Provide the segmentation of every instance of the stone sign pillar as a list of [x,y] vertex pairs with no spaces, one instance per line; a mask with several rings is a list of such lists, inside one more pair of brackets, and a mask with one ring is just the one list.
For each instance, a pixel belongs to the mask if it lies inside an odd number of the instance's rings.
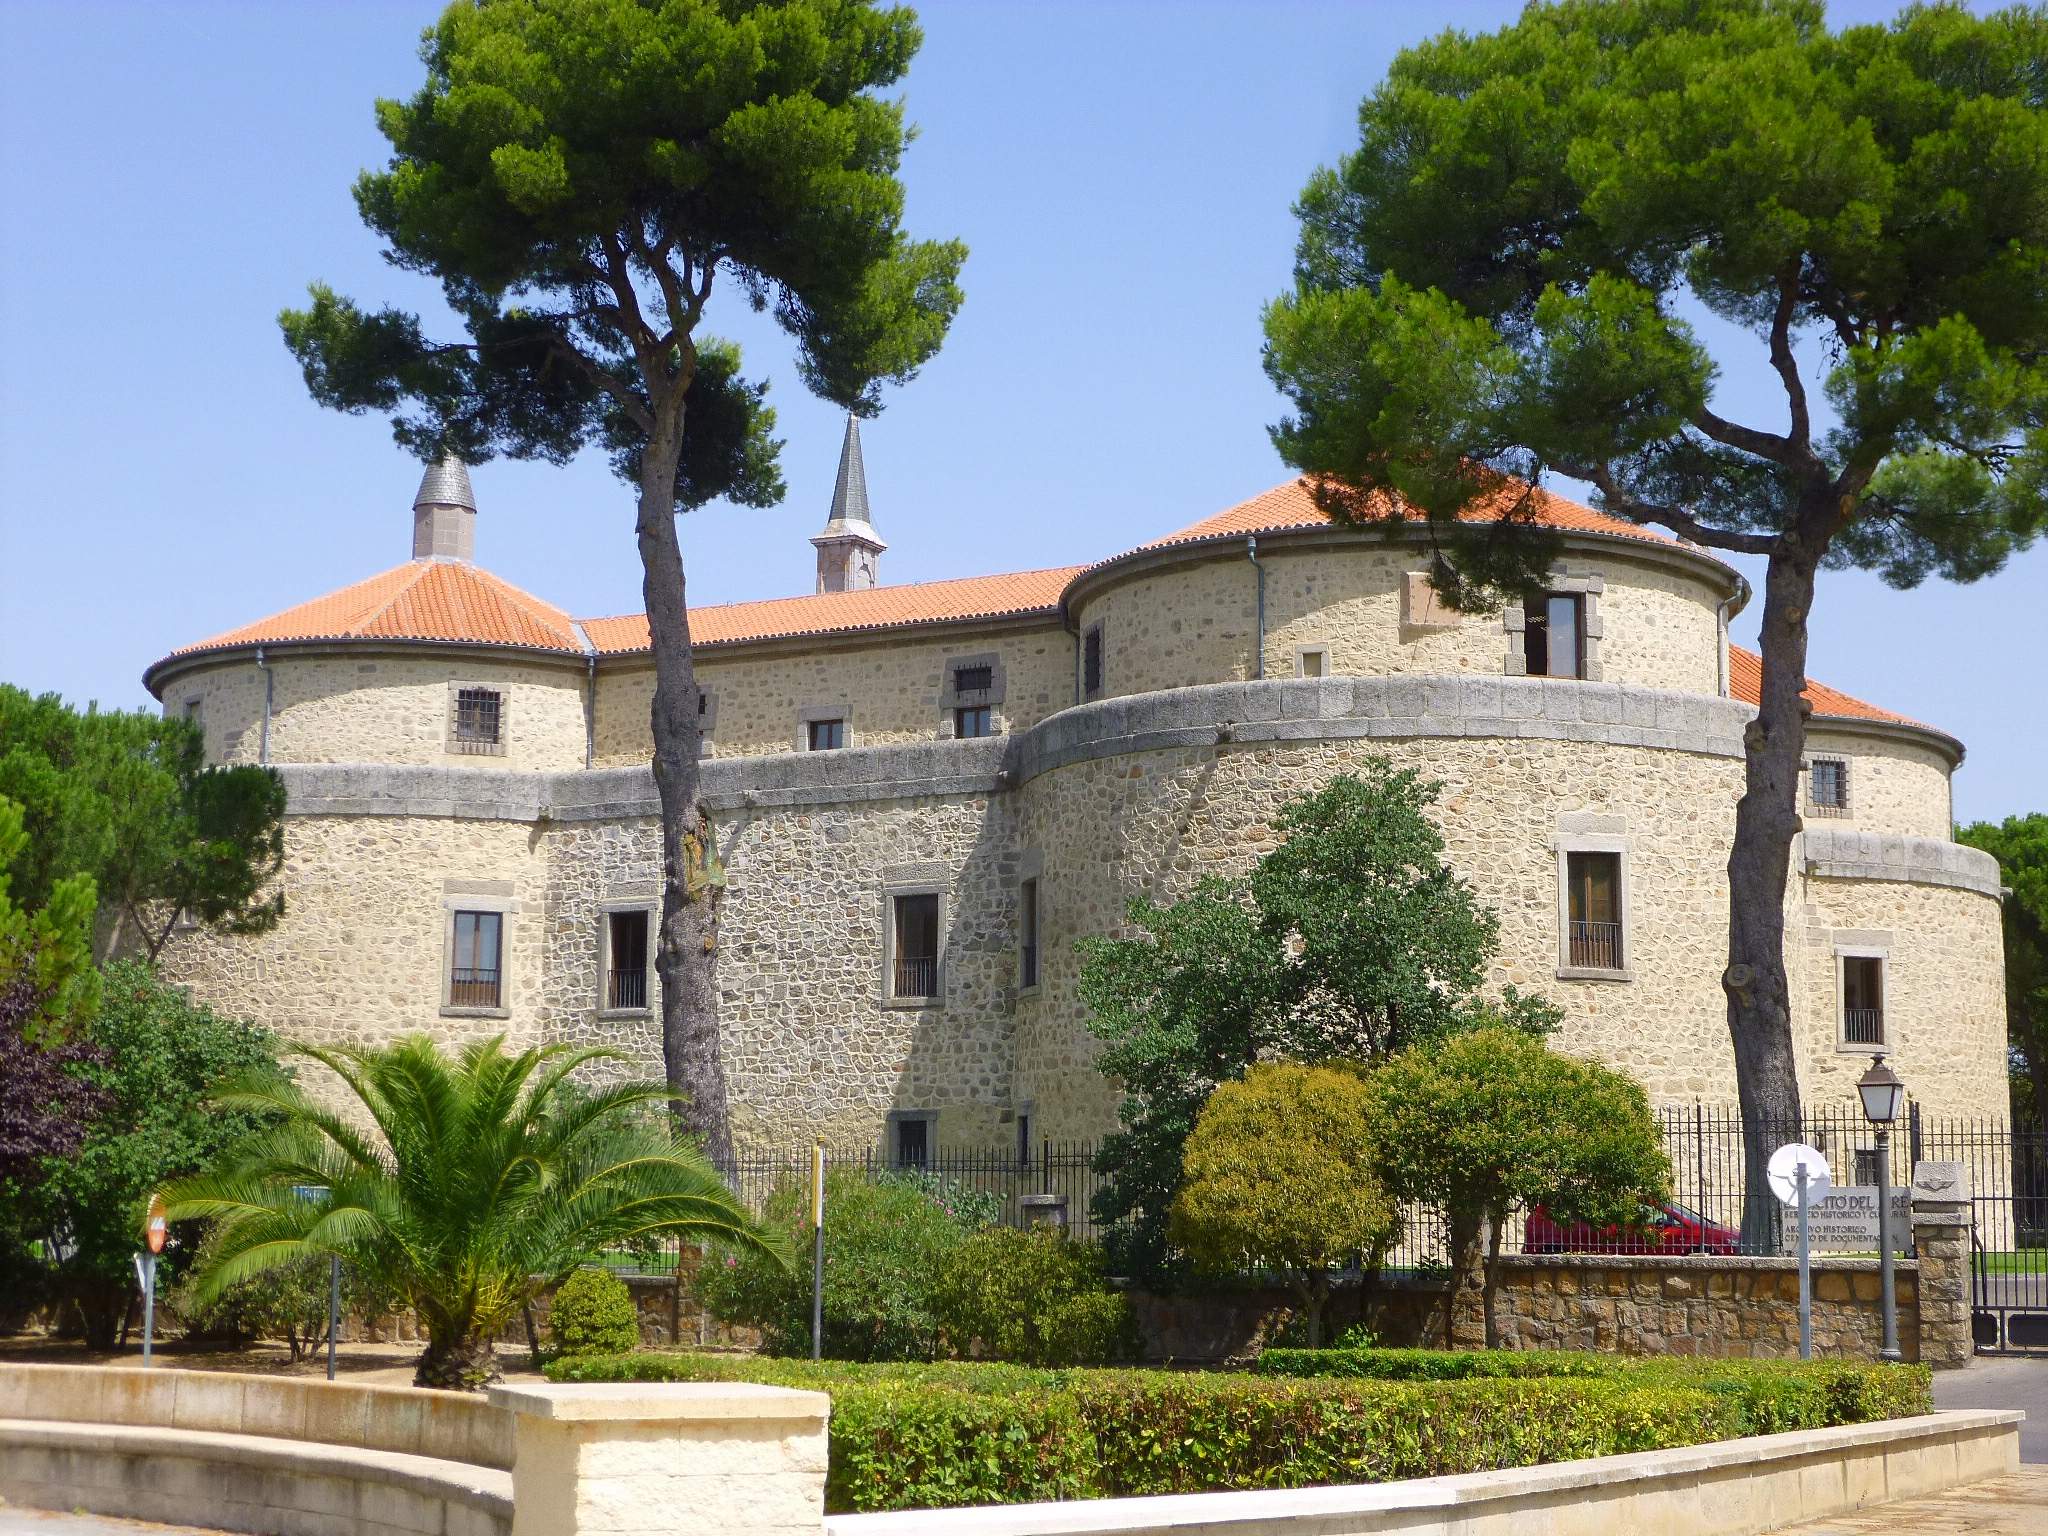
[[1915,1166],[1913,1190],[1913,1235],[1918,1264],[1918,1314],[1921,1361],[1936,1368],[1966,1365],[1973,1356],[1971,1239],[1973,1205],[1962,1164],[1923,1161]]
[[827,1395],[744,1383],[540,1384],[493,1387],[490,1401],[514,1414],[513,1536],[816,1536],[822,1532],[829,1401]]

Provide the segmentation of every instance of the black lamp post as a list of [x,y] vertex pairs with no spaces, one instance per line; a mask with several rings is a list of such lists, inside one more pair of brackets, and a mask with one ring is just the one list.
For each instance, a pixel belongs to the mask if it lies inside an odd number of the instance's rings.
[[1883,1337],[1880,1358],[1894,1363],[1903,1359],[1898,1343],[1893,1254],[1890,1230],[1889,1134],[1903,1107],[1905,1092],[1904,1084],[1885,1064],[1883,1054],[1879,1054],[1857,1085],[1864,1113],[1875,1129],[1878,1175],[1878,1233]]

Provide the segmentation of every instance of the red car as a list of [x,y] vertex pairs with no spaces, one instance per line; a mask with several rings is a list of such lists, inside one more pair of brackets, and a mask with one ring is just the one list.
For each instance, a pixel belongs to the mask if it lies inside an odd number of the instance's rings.
[[1560,1226],[1542,1207],[1531,1208],[1526,1224],[1524,1251],[1531,1254],[1580,1253],[1621,1253],[1735,1255],[1738,1250],[1739,1232],[1712,1222],[1678,1203],[1646,1208],[1640,1224],[1596,1226],[1585,1221]]

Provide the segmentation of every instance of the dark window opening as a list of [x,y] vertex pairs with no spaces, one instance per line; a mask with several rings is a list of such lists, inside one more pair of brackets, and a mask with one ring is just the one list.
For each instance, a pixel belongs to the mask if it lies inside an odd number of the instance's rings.
[[1841,814],[1847,810],[1847,763],[1841,760],[1819,759],[1812,763],[1810,773],[1811,799],[1812,809],[1822,814]]
[[1099,624],[1090,628],[1085,634],[1083,642],[1083,690],[1085,696],[1092,697],[1101,691],[1103,684],[1103,670],[1104,662],[1102,629]]
[[939,927],[939,899],[936,893],[898,895],[894,899],[894,954],[892,958],[892,996],[898,999],[923,999],[937,995]]
[[986,737],[993,734],[993,717],[991,707],[981,706],[959,708],[955,710],[956,737],[962,739]]
[[1873,1148],[1854,1149],[1853,1158],[1855,1183],[1860,1186],[1875,1186],[1879,1180],[1880,1163],[1877,1151]]
[[1620,901],[1620,854],[1611,852],[1567,852],[1569,964],[1575,968],[1620,970],[1625,966]]
[[501,712],[501,694],[495,690],[464,688],[457,692],[455,732],[457,742],[486,745],[500,742]]
[[809,721],[807,729],[808,749],[814,751],[842,749],[845,745],[845,721],[840,718]]
[[1036,877],[1022,881],[1020,893],[1020,985],[1026,988],[1037,986],[1039,978],[1039,883]]
[[923,1168],[929,1165],[931,1154],[931,1122],[926,1118],[905,1118],[895,1121],[895,1160],[899,1166]]
[[1548,594],[1524,600],[1524,644],[1527,675],[1560,678],[1583,678],[1584,639],[1583,599],[1575,594]]
[[1020,1166],[1028,1166],[1032,1156],[1031,1131],[1032,1117],[1027,1111],[1017,1115],[1017,1160]]
[[449,997],[450,1007],[500,1007],[502,918],[500,913],[457,911],[454,915]]
[[648,953],[649,913],[643,910],[608,913],[609,968],[606,985],[607,1007],[619,1010],[643,1009],[648,1006]]
[[1842,962],[1844,1043],[1854,1045],[1878,1046],[1884,1044],[1884,960],[1875,956],[1844,956]]
[[987,664],[959,666],[954,670],[954,689],[956,697],[965,697],[989,693],[993,686],[993,666]]

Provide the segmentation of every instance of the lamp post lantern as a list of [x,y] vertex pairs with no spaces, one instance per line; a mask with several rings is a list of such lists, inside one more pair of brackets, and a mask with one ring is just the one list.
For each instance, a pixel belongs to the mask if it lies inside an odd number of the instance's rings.
[[1896,1363],[1903,1358],[1898,1341],[1893,1252],[1890,1226],[1889,1127],[1897,1120],[1904,1103],[1904,1083],[1886,1065],[1880,1053],[1856,1085],[1864,1113],[1875,1129],[1878,1190],[1878,1234],[1883,1338],[1880,1359]]

